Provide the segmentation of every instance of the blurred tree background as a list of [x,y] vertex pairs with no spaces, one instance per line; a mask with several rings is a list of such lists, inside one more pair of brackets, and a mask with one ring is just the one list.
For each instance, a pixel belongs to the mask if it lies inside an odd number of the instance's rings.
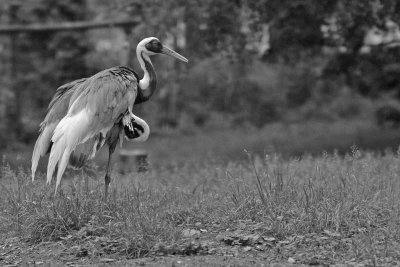
[[30,144],[36,139],[39,124],[44,117],[48,103],[56,88],[66,82],[91,75],[103,69],[117,65],[128,65],[142,75],[135,57],[136,44],[144,37],[157,36],[167,45],[189,58],[189,65],[184,65],[162,56],[153,58],[159,81],[158,91],[150,102],[135,108],[138,115],[144,117],[154,129],[172,129],[183,132],[197,132],[203,129],[261,128],[274,121],[297,122],[309,120],[338,121],[357,118],[382,123],[386,120],[400,121],[398,100],[400,96],[400,33],[398,24],[400,20],[400,2],[393,0],[263,0],[256,1],[200,0],[163,1],[159,0],[67,0],[63,1],[41,0],[23,1],[5,0],[0,3],[0,26],[31,23],[56,24],[62,22],[136,19],[139,23],[133,27],[112,27],[94,30],[26,33],[1,33],[0,38],[0,145],[2,149],[18,144]]

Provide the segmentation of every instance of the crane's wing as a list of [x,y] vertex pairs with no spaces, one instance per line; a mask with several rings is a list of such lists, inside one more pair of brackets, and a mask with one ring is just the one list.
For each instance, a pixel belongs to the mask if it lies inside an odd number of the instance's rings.
[[134,73],[130,69],[121,67],[115,67],[98,73],[82,82],[76,89],[71,97],[67,114],[58,124],[55,129],[51,139],[53,146],[51,150],[47,171],[47,182],[50,183],[56,166],[58,165],[56,188],[57,190],[71,154],[79,144],[84,143],[91,138],[99,134],[105,137],[107,133],[120,118],[121,114],[125,114],[129,110],[130,113],[137,93],[137,87],[138,81]]
[[[105,136],[101,133],[95,135],[83,143],[78,144],[74,150],[71,154],[69,159],[69,163],[72,167],[79,168],[83,167],[86,162],[90,159],[94,157],[99,149],[106,143],[108,144],[110,150],[114,151],[117,142],[120,140],[119,135],[121,134],[123,126],[122,119],[124,117],[122,113],[120,118],[116,120],[119,123],[115,123],[111,130],[107,132],[107,135]],[[132,70],[128,68],[124,67],[118,67],[107,70],[111,74],[121,78],[128,87],[131,83],[139,80],[139,76]],[[88,93],[78,91],[74,97],[77,98]],[[138,136],[131,140],[138,141]],[[135,101],[136,101],[137,96],[136,94]]]
[[51,138],[54,130],[59,122],[67,113],[69,105],[70,99],[78,85],[84,82],[87,78],[83,78],[63,85],[57,89],[55,94],[51,100],[49,105],[47,111],[46,117],[40,125],[40,134],[35,144],[32,156],[32,180],[34,180],[36,170],[38,165],[39,159],[50,151],[52,143]]

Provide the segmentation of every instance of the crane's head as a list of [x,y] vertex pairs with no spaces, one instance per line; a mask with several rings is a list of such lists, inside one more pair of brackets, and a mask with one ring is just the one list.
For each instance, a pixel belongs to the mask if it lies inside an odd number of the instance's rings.
[[171,56],[180,60],[186,63],[188,62],[188,59],[187,59],[178,53],[167,47],[162,44],[157,38],[153,37],[149,37],[144,39],[140,42],[139,43],[137,47],[137,52],[138,54],[142,53],[146,55],[150,55],[163,54]]
[[134,116],[133,119],[127,116],[123,119],[129,118],[129,122],[127,123],[123,121],[122,120],[122,124],[124,128],[125,138],[130,141],[141,142],[145,142],[148,138],[150,133],[150,129],[147,123],[143,120],[138,117]]

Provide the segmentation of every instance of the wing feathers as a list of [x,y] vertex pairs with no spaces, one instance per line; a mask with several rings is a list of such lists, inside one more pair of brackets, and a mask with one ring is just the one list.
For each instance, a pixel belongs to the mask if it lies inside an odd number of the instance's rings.
[[51,144],[51,138],[54,130],[57,124],[56,123],[52,123],[44,127],[37,140],[35,144],[32,156],[32,181],[34,181],[36,171],[40,157],[44,156],[47,152]]
[[61,161],[59,161],[58,169],[57,174],[57,178],[56,182],[55,193],[56,193],[61,181],[62,176],[67,166],[71,152],[71,149],[68,147],[66,147],[65,151],[64,151],[62,156]]
[[83,110],[73,116],[67,116],[60,121],[55,130],[52,138],[53,144],[50,155],[47,172],[47,183],[51,182],[56,166],[58,165],[56,189],[57,190],[63,173],[66,167],[71,153],[79,143],[84,142],[87,138],[88,127],[90,123],[90,116],[87,110]]
[[48,107],[48,112],[44,120],[40,125],[40,134],[35,144],[32,156],[32,181],[34,180],[39,160],[43,156],[48,153],[51,146],[51,139],[54,131],[56,127],[59,122],[67,113],[70,99],[73,93],[79,85],[83,83],[87,79],[85,78],[76,80],[61,86],[57,89],[55,94],[52,99]]

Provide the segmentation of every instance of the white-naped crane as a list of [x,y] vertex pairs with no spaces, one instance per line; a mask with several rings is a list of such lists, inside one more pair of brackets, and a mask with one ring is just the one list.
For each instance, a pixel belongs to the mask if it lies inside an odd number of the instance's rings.
[[124,136],[131,140],[142,142],[148,139],[150,129],[146,122],[132,113],[133,105],[147,101],[153,94],[157,85],[156,73],[149,56],[160,54],[166,54],[187,63],[187,59],[181,55],[165,46],[155,37],[144,38],[137,46],[136,54],[144,74],[141,79],[134,71],[126,67],[115,67],[104,70],[90,77],[73,81],[58,88],[49,105],[46,117],[41,124],[40,134],[35,144],[32,157],[32,180],[33,182],[40,157],[50,152],[47,170],[47,184],[50,184],[57,167],[56,193],[68,163],[76,167],[80,167],[89,159],[93,158],[98,150],[106,144],[109,149],[109,153],[105,179],[105,199],[107,199],[110,178],[111,158],[117,144]]

